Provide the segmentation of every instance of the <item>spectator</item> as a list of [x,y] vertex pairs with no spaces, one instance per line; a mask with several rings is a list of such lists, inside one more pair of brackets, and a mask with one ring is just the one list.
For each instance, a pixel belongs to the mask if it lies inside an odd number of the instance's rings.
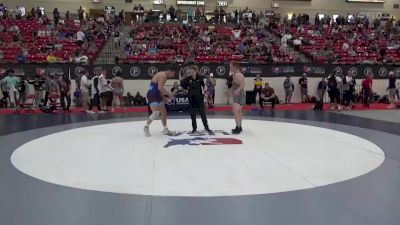
[[121,42],[120,42],[122,35],[122,33],[121,33],[117,31],[113,33],[113,37],[114,47],[117,48],[115,47],[119,47],[121,46]]
[[15,10],[15,15],[17,20],[21,19],[22,17],[22,12],[19,6],[17,5],[16,9]]
[[99,79],[101,103],[101,107],[103,111],[107,111],[107,109],[108,103],[112,103],[113,95],[113,89],[109,84],[109,83],[106,78],[105,71],[102,71],[100,74]]
[[72,112],[70,111],[71,101],[71,82],[67,75],[63,75],[65,76],[60,77],[59,81],[60,93],[60,99],[61,105],[64,111],[67,112]]
[[262,78],[261,78],[260,74],[257,74],[255,79],[254,80],[253,96],[252,104],[254,110],[255,108],[255,104],[257,101],[257,94],[259,97],[259,102],[261,98],[261,94],[263,87],[264,83]]
[[92,111],[93,107],[97,107],[99,113],[104,113],[100,105],[100,97],[101,91],[100,93],[101,85],[99,81],[99,71],[95,71],[94,75],[91,80],[91,95],[90,99],[89,112],[94,112]]
[[85,10],[82,8],[82,7],[81,5],[77,11],[79,20],[82,25],[83,23]]
[[273,109],[275,108],[276,100],[275,102],[276,96],[276,95],[273,88],[269,86],[269,84],[270,83],[266,82],[264,87],[261,92],[261,97],[259,103],[261,108],[263,109],[264,107],[264,103],[271,103],[272,110]]
[[193,12],[190,6],[188,9],[187,16],[188,14],[188,22],[189,24],[193,23]]
[[146,99],[139,93],[141,92],[137,92],[134,98],[134,104],[137,106],[141,106],[146,105]]
[[369,108],[370,104],[369,105],[370,99],[370,98],[373,92],[372,93],[372,89],[373,79],[372,81],[373,75],[367,75],[367,77],[366,79],[362,81],[362,87],[363,105],[364,107]]
[[42,16],[42,11],[39,6],[36,8],[36,15],[39,20],[43,15]]
[[301,95],[301,99],[302,103],[304,103],[308,102],[308,81],[306,76],[308,75],[305,73],[304,72],[302,76],[299,80],[300,90]]
[[171,5],[168,11],[169,15],[170,13],[171,21],[174,22],[176,17],[175,14],[175,8]]
[[67,10],[65,16],[65,20],[70,20],[70,14],[69,10]]
[[342,44],[342,50],[344,51],[348,51],[349,49],[349,44],[345,42]]
[[208,106],[209,108],[213,108],[215,103],[215,91],[216,81],[214,77],[213,73],[210,73],[210,74],[206,76],[206,95]]
[[55,75],[48,75],[48,76],[41,74],[45,81],[44,85],[45,95],[43,106],[47,106],[48,101],[50,100],[53,105],[55,98],[59,98],[59,84],[57,80],[55,79]]
[[32,84],[34,87],[34,95],[35,97],[34,102],[34,106],[38,106],[40,103],[42,99],[42,96],[43,86],[45,82],[45,80],[39,75],[35,75],[34,79],[32,80],[28,80],[28,84]]
[[348,51],[348,55],[351,56],[357,56],[357,54],[353,47],[350,47]]
[[389,82],[387,90],[389,94],[390,105],[388,107],[389,109],[396,108],[395,100],[396,94],[396,77],[394,72],[392,71],[390,71],[389,74]]
[[[111,81],[111,86],[113,90],[113,91],[112,110],[113,112],[116,105],[117,100],[119,101],[120,107],[124,107],[124,96],[123,98],[124,90],[124,81],[122,77],[122,72],[118,71],[115,75],[113,79]],[[124,109],[126,109],[125,107]]]
[[9,98],[7,88],[7,83],[3,82],[3,80],[0,80],[0,85],[2,94],[2,98],[0,100],[0,108],[8,108],[9,104]]
[[76,34],[76,40],[77,46],[78,44],[81,48],[84,43],[85,37],[85,36],[84,32],[81,30],[79,30]]
[[60,15],[57,8],[54,8],[53,13],[54,23],[57,25],[59,21],[60,17]]
[[349,109],[353,109],[354,107],[355,101],[354,94],[356,82],[356,80],[352,75],[351,77],[351,73],[348,73],[344,78],[342,81],[343,83],[343,105],[345,105]]
[[17,89],[19,96],[18,101],[18,105],[21,106],[25,103],[26,97],[29,91],[29,87],[28,85],[27,78],[24,77],[18,82]]
[[176,11],[176,16],[179,23],[182,21],[182,13],[183,13],[178,4],[178,7]]
[[4,74],[5,78],[2,81],[4,84],[8,93],[7,96],[9,97],[9,101],[12,108],[16,109],[16,108],[18,101],[18,94],[17,87],[19,80],[14,74],[14,71],[8,68]]
[[138,5],[139,17],[139,22],[141,23],[145,22],[143,21],[144,13],[144,7],[140,4]]
[[284,81],[283,83],[283,87],[285,92],[285,104],[289,104],[291,103],[291,99],[294,91],[294,84],[291,79],[291,77],[289,74]]
[[88,79],[87,72],[85,71],[81,71],[80,74],[81,77],[80,82],[80,90],[81,94],[82,106],[83,111],[89,114],[93,114],[94,112],[89,110],[88,105],[89,107],[89,102],[91,93],[89,93],[91,84],[89,80]]
[[338,87],[339,80],[338,79],[334,74],[331,74],[328,78],[328,84],[327,82],[328,88],[328,92],[330,99],[331,104],[330,109],[333,110],[337,110],[339,111],[340,109],[338,104],[340,104],[340,93]]
[[323,76],[321,80],[318,84],[317,90],[318,98],[317,100],[323,103],[324,102],[324,98],[327,88],[327,83],[324,77]]
[[179,91],[179,83],[178,82],[174,82],[172,89],[171,87],[171,92],[174,93],[178,93]]
[[51,52],[49,52],[47,58],[46,58],[48,63],[53,63],[57,62],[57,57]]
[[81,63],[85,65],[88,64],[89,60],[88,56],[84,55],[82,55],[84,54],[80,52],[75,58],[75,63]]
[[16,61],[21,64],[23,64],[27,62],[27,59],[26,54],[25,54],[22,52],[20,52],[16,57]]

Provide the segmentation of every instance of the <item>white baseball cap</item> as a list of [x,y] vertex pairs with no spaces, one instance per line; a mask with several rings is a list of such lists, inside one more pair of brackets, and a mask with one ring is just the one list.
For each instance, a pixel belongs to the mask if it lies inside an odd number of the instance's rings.
[[210,77],[213,77],[214,76],[213,73],[210,73]]

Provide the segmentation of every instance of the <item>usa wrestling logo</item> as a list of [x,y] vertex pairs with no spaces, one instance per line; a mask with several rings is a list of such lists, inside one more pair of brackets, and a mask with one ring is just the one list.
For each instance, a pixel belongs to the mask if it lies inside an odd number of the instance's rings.
[[[217,134],[221,134],[225,136],[227,135],[231,135],[230,133],[220,130],[216,130],[214,134],[209,137],[205,133],[201,133],[189,134],[189,138],[170,138],[164,147],[164,148],[168,148],[174,146],[189,146],[210,145],[232,145],[243,144],[242,140],[236,139],[238,138],[220,137],[212,137]],[[177,132],[170,136],[176,137],[179,136],[187,132]]]
[[165,144],[164,148],[168,148],[174,146],[178,146],[187,145],[191,146],[192,145],[226,145],[243,144],[241,140],[234,138],[218,138],[198,137],[193,137],[195,138],[175,139],[170,139],[166,145]]

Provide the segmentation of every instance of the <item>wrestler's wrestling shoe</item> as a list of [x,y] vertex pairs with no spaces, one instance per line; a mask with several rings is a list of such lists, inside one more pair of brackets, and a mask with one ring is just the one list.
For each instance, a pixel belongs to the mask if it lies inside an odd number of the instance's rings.
[[149,126],[145,126],[144,129],[143,128],[146,137],[151,137],[150,131],[149,130]]
[[215,133],[211,130],[209,128],[205,128],[205,129],[209,135],[214,135]]
[[163,132],[161,133],[164,135],[169,135],[170,136],[175,134],[175,133],[171,131],[167,128],[164,128]]
[[190,135],[191,134],[195,134],[199,132],[196,130],[191,130],[193,131],[189,131],[188,134]]
[[243,131],[242,128],[243,127],[236,127],[236,128],[232,130],[232,134],[239,134]]

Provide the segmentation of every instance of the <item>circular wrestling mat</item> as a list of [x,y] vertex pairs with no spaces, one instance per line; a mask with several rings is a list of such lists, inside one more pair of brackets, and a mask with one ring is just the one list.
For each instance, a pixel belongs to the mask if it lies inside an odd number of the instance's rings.
[[156,121],[151,128],[153,136],[149,138],[145,137],[142,130],[144,121],[121,122],[84,127],[58,132],[29,141],[18,148],[11,156],[12,163],[19,170],[28,175],[44,181],[70,187],[89,190],[129,194],[163,196],[232,196],[275,193],[314,188],[347,180],[366,174],[381,165],[385,158],[383,151],[375,144],[361,137],[340,131],[314,126],[283,122],[258,120],[244,120],[244,131],[241,135],[231,135],[230,130],[234,123],[233,119],[216,118],[208,120],[211,127],[216,130],[215,136],[202,133],[191,135],[187,133],[191,123],[189,119],[172,119],[168,120],[170,129],[180,131],[178,136],[162,136],[160,122]]

